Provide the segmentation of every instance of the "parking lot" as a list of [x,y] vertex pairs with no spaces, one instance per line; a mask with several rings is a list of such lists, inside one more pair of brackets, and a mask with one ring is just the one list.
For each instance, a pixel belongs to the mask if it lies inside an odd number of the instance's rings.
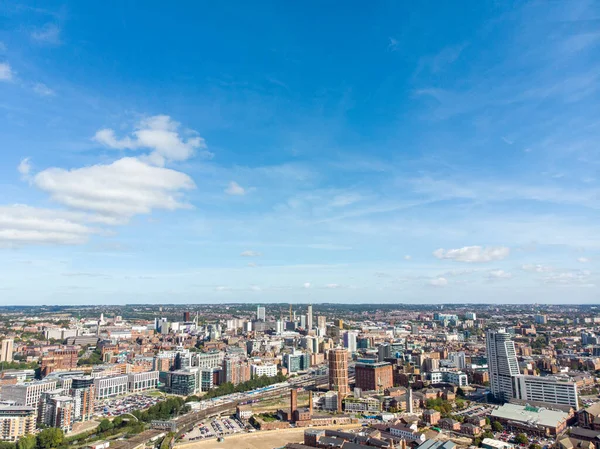
[[234,434],[246,431],[246,425],[241,421],[234,417],[224,417],[222,418],[217,418],[204,421],[198,424],[190,431],[181,437],[182,442],[188,442]]
[[118,416],[126,413],[130,413],[135,410],[143,410],[163,400],[163,398],[159,396],[155,396],[140,394],[132,394],[134,395],[125,396],[98,401],[95,406],[95,414],[107,417]]
[[[529,440],[529,444],[525,445],[527,447],[531,444],[536,444],[540,445],[543,449],[547,449],[551,447],[554,443],[554,439],[537,438],[537,437],[528,436]],[[495,439],[513,444],[518,445],[515,440],[516,434],[512,432],[506,431],[501,432],[494,433]]]

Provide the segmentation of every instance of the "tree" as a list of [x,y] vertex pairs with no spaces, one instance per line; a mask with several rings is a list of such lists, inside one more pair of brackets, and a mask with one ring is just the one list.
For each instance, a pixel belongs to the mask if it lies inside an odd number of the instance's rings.
[[124,422],[124,419],[120,416],[118,416],[114,418],[112,422],[112,426],[113,428],[117,428],[122,426]]
[[541,445],[532,443],[531,445],[530,443],[529,449],[542,449]]
[[490,425],[490,421],[489,417],[486,417],[485,420],[486,425]]
[[526,445],[530,442],[529,441],[525,433],[520,433],[516,435],[515,440],[515,441],[517,444]]
[[17,441],[16,449],[35,449],[37,441],[35,435],[28,434],[20,438],[18,442]]
[[113,427],[113,423],[107,419],[102,419],[98,427],[98,432],[102,433],[112,429]]
[[492,430],[495,432],[502,432],[504,429],[502,425],[499,421],[494,421],[492,424]]
[[494,434],[493,433],[489,431],[485,431],[481,436],[483,438],[489,438],[493,439],[494,438]]
[[57,428],[47,428],[39,432],[37,436],[37,449],[51,449],[59,447],[63,443],[64,439],[64,434],[62,430]]

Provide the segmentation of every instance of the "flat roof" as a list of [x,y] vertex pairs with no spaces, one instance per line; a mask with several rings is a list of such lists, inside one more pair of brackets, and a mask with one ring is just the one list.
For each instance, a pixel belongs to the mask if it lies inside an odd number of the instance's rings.
[[556,410],[552,410],[544,408],[534,408],[515,404],[507,403],[492,412],[490,416],[504,419],[522,422],[530,422],[547,427],[556,427],[558,423],[562,422],[568,418],[568,414],[564,412]]

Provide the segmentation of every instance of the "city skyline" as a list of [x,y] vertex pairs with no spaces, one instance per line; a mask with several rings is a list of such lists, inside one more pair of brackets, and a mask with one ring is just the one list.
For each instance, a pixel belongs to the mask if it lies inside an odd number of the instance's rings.
[[458,16],[455,5],[349,4],[344,8],[316,3],[149,4],[138,10],[116,3],[44,2],[43,8],[26,1],[0,5],[5,25],[0,33],[0,148],[0,305],[179,303],[412,303],[565,303],[588,304],[598,302],[599,264],[597,151],[598,67],[600,36],[588,19],[600,15],[600,5],[587,2],[474,2]]

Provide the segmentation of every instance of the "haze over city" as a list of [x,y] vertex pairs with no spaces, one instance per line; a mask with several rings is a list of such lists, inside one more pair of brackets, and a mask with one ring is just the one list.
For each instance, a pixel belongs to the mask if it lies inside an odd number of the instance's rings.
[[0,51],[0,305],[168,303],[568,303],[597,303],[598,267],[598,168],[599,4],[595,2],[468,2],[458,9],[456,2],[299,2],[143,2],[3,2]]

